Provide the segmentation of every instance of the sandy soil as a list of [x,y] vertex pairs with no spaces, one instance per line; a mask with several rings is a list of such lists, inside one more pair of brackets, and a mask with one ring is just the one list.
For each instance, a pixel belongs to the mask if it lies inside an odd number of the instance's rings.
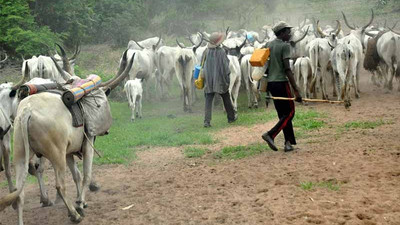
[[[369,81],[370,75],[363,71],[361,83],[361,98],[353,101],[349,111],[342,106],[322,104],[308,106],[326,114],[326,126],[306,137],[298,139],[298,150],[290,153],[267,151],[259,155],[236,161],[217,161],[209,153],[198,159],[183,158],[182,148],[153,148],[139,152],[138,160],[127,166],[119,165],[95,166],[94,172],[101,189],[95,193],[88,193],[86,215],[81,224],[218,224],[361,224],[365,225],[380,224],[400,225],[400,92],[389,92],[373,86]],[[24,224],[71,224],[67,216],[67,210],[63,204],[45,208],[40,207],[38,186],[30,183],[26,189],[26,204],[24,210]],[[264,143],[259,135],[272,126],[273,122],[249,127],[232,127],[217,134],[221,142],[209,147],[212,153],[224,146],[255,143]],[[338,128],[348,121],[376,121],[381,119],[387,123],[374,129],[355,129],[344,132]],[[0,213],[0,225],[17,224],[17,213],[10,207]],[[316,187],[310,190],[305,190],[300,186],[302,182],[324,183],[328,182],[338,184],[340,189],[336,191],[325,187]],[[54,178],[53,171],[49,169],[45,172],[48,177],[50,196],[55,197]],[[75,195],[75,187],[69,175],[68,194],[72,199]],[[283,145],[282,134],[275,140],[279,146]],[[7,194],[7,187],[0,189],[0,196]],[[4,174],[0,174],[0,180],[5,180]],[[128,206],[133,206],[129,209],[122,210]]]

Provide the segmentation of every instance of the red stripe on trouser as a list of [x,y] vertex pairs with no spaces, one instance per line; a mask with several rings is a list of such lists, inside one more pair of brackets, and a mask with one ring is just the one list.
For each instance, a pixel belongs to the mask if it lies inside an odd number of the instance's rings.
[[[287,124],[289,120],[293,118],[294,110],[294,103],[291,99],[289,102],[291,110],[291,111],[288,117],[286,117],[286,118],[275,134],[272,135],[273,140],[279,133]],[[288,82],[286,85],[286,89],[288,97],[290,98],[292,97],[290,89]]]

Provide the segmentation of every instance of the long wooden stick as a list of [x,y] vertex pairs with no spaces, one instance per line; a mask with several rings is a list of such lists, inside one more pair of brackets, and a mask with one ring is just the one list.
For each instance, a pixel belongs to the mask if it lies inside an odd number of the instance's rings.
[[[335,101],[320,99],[313,99],[303,98],[302,101],[307,102],[311,102],[328,103],[332,103],[330,104],[339,103],[344,103],[344,101]],[[270,99],[279,100],[293,100],[294,102],[295,98],[279,97],[267,96],[266,98]]]

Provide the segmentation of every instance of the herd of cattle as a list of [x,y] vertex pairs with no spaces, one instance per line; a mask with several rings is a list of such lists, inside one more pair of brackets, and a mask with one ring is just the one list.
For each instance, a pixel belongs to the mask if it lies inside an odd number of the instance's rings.
[[[69,58],[63,48],[59,46],[61,55],[39,56],[24,60],[22,68],[23,79],[16,84],[6,83],[0,85],[0,172],[4,169],[9,183],[10,194],[0,199],[0,211],[12,203],[18,210],[19,224],[22,224],[23,188],[28,170],[38,177],[41,191],[41,202],[44,206],[51,205],[42,179],[43,165],[42,155],[51,162],[56,174],[56,185],[58,195],[67,207],[72,221],[78,222],[82,220],[85,204],[85,191],[91,180],[94,136],[85,137],[84,127],[74,128],[71,124],[72,117],[57,94],[43,93],[19,100],[17,91],[20,86],[28,80],[32,83],[56,82],[62,84],[67,84],[78,78],[74,74],[74,65],[81,48],[77,47],[73,56]],[[316,98],[319,94],[324,99],[328,99],[328,84],[332,85],[333,95],[350,104],[350,88],[354,89],[355,97],[360,97],[358,83],[362,64],[372,72],[372,81],[377,85],[383,84],[385,88],[392,89],[394,77],[400,78],[400,35],[391,28],[371,26],[375,16],[372,10],[371,18],[367,24],[361,27],[355,25],[351,26],[343,12],[343,19],[350,31],[346,36],[341,28],[341,23],[338,19],[336,27],[327,26],[322,30],[318,21],[305,20],[292,30],[291,50],[296,80],[302,91],[303,96]],[[190,113],[193,99],[194,87],[193,70],[195,65],[199,63],[207,44],[209,33],[199,32],[188,37],[192,45],[187,47],[176,39],[177,46],[166,46],[161,37],[150,38],[139,42],[129,41],[127,50],[122,55],[117,75],[112,79],[102,84],[98,89],[103,95],[107,94],[121,82],[125,81],[124,89],[132,112],[131,120],[142,116],[142,99],[147,89],[142,86],[143,82],[153,79],[156,85],[155,90],[159,96],[167,96],[172,81],[175,75],[179,82],[183,96],[183,110]],[[253,73],[260,72],[249,64],[249,60],[255,48],[262,48],[267,42],[276,38],[270,26],[264,26],[261,33],[243,30],[233,31],[226,30],[226,38],[222,45],[228,55],[231,73],[229,90],[236,111],[240,84],[243,82],[248,98],[248,107],[257,107],[259,96],[257,81],[253,79]],[[67,164],[70,169],[77,189],[76,207],[65,197],[65,171]],[[16,190],[12,182],[9,158],[12,126],[14,126],[14,158],[16,174]],[[83,183],[73,155],[79,153],[83,157],[84,167]],[[372,51],[375,67],[368,66],[368,61],[363,62],[366,54]],[[29,162],[33,155],[38,156],[38,160],[32,166]],[[0,65],[8,59],[6,54],[4,59],[0,59]]]

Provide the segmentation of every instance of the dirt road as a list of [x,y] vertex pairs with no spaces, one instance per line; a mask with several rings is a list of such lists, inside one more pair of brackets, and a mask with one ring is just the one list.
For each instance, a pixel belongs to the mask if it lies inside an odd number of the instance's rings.
[[[139,153],[138,160],[127,166],[120,165],[98,166],[94,168],[96,179],[102,187],[97,193],[88,193],[86,216],[81,225],[106,224],[164,224],[314,224],[389,224],[396,225],[400,223],[400,95],[397,91],[389,92],[373,86],[369,81],[370,75],[363,70],[361,82],[361,98],[354,100],[349,111],[340,106],[321,104],[308,106],[327,114],[324,127],[297,141],[299,150],[290,153],[267,151],[261,154],[237,161],[218,161],[208,154],[198,159],[185,159],[180,148],[153,148]],[[43,224],[71,224],[67,216],[67,210],[63,204],[47,208],[41,208],[39,204],[39,192],[37,184],[30,184],[26,189],[26,202],[24,210],[24,220],[26,225]],[[222,142],[209,147],[212,151],[216,151],[227,145],[244,145],[252,143],[262,143],[260,136],[274,121],[251,127],[232,127],[217,134]],[[384,124],[373,129],[343,129],[343,124],[351,121],[384,121]],[[10,207],[0,213],[0,225],[17,224],[17,213]],[[46,173],[52,200],[55,195],[53,170],[49,169]],[[75,188],[69,175],[68,194],[72,199],[75,195]],[[0,197],[7,193],[7,187],[0,189]],[[283,142],[281,134],[276,141],[280,147]],[[128,206],[133,206],[125,211],[121,209]],[[307,191],[307,185],[315,185]],[[6,180],[2,172],[0,179]]]

